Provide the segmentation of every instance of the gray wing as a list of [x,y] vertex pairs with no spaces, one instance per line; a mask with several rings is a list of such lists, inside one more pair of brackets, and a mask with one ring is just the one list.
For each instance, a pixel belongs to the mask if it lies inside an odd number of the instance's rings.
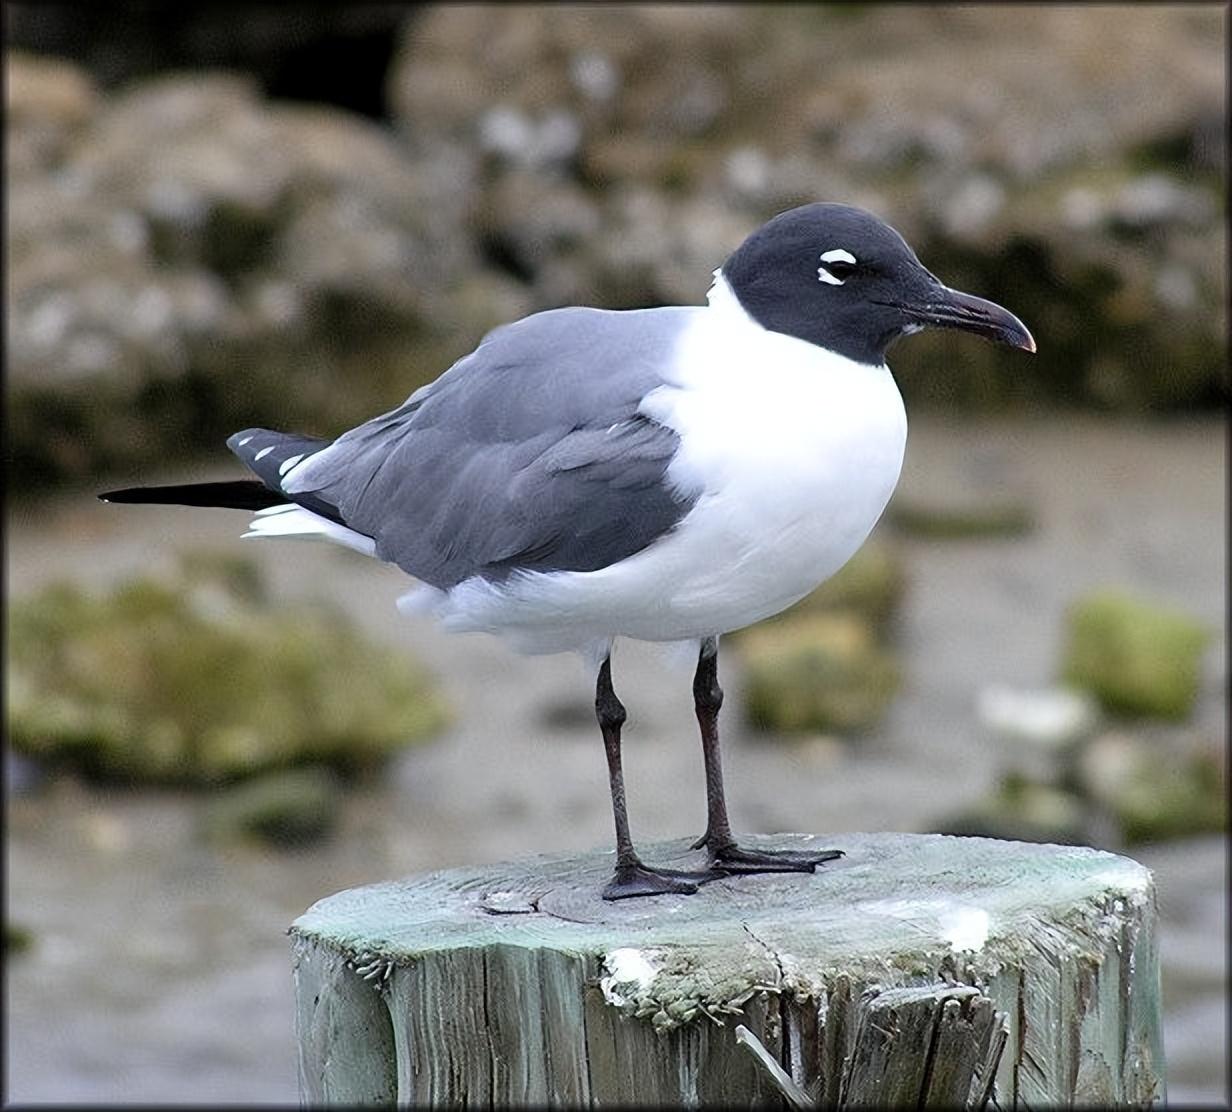
[[543,312],[491,332],[475,350],[397,409],[352,430],[287,473],[281,487],[299,502],[311,498],[330,506],[348,527],[375,539],[377,556],[438,587],[447,588],[475,574],[496,580],[515,570],[595,570],[636,553],[673,528],[695,500],[669,487],[664,473],[680,442],[675,432],[636,412],[644,395],[663,383],[662,366],[695,309],[675,308],[620,312],[572,308]]

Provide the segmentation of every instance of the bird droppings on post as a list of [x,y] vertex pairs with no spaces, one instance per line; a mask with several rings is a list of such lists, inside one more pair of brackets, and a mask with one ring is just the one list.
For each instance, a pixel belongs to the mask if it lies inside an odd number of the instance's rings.
[[1153,886],[1150,873],[1139,866],[1129,858],[1116,857],[1107,870],[1098,873],[1094,879],[1111,891],[1124,892],[1129,900],[1140,903],[1153,897]]
[[990,915],[982,908],[957,906],[942,915],[942,932],[954,950],[981,950],[988,939],[990,924]]
[[917,898],[868,901],[859,904],[858,909],[863,915],[888,916],[906,923],[918,924],[922,930],[930,927],[955,950],[981,950],[988,940],[992,921],[988,911],[982,908],[945,899],[927,897]]
[[[635,1002],[637,997],[645,994],[652,984],[661,964],[652,953],[629,947],[623,947],[611,951],[603,958],[603,967],[609,971],[599,980],[600,988],[608,1002],[619,1007]],[[621,990],[631,987],[635,991],[630,995],[625,995]]]

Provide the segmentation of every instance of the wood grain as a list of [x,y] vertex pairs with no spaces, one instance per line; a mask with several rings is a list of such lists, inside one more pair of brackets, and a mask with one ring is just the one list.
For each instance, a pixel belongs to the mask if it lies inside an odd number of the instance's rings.
[[[613,866],[611,853],[541,857],[477,868],[448,870],[339,893],[317,903],[293,924],[302,1097],[311,1104],[745,1104],[782,1106],[781,1085],[734,1032],[740,1023],[818,1107],[984,1106],[993,1096],[1002,1108],[1081,1103],[1144,1105],[1164,1098],[1154,889],[1149,871],[1127,858],[1089,849],[927,835],[849,834],[836,839],[793,834],[741,839],[753,845],[844,849],[846,857],[809,874],[739,877],[707,884],[698,894],[605,902],[598,895]],[[702,856],[682,841],[647,847],[647,859],[680,867],[700,866]]]

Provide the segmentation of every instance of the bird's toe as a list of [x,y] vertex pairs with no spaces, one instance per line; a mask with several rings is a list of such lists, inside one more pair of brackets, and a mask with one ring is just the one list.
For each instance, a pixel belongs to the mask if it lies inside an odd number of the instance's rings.
[[602,892],[602,899],[611,900],[665,894],[692,894],[697,892],[699,884],[714,877],[708,873],[690,873],[677,870],[657,869],[638,863],[633,865],[618,866],[612,879]]
[[761,850],[749,850],[736,845],[712,851],[712,866],[715,870],[726,873],[795,872],[813,872],[816,866],[843,857],[841,850],[827,850],[812,852]]

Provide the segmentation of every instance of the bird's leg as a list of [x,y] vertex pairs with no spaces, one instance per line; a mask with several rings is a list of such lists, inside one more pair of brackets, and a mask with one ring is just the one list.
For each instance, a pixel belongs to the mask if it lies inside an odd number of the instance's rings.
[[717,677],[718,646],[716,637],[703,640],[693,684],[695,707],[702,740],[707,798],[707,828],[692,848],[707,847],[713,868],[723,872],[754,873],[768,871],[812,871],[816,865],[843,856],[840,850],[809,852],[746,850],[738,845],[731,831],[725,800],[718,732],[718,717],[724,696]]
[[693,845],[694,850],[706,845],[712,852],[735,847],[736,843],[730,829],[725,800],[718,732],[718,716],[723,700],[723,692],[718,682],[717,671],[717,638],[707,638],[702,643],[693,684],[695,710],[701,733],[704,763],[707,801],[707,825],[705,833]]
[[643,863],[634,849],[629,831],[621,759],[621,729],[626,717],[625,709],[611,685],[610,656],[604,660],[599,672],[596,689],[596,711],[606,750],[613,812],[615,821],[617,857],[614,877],[603,890],[602,897],[607,900],[666,893],[695,893],[700,883],[718,874],[696,873],[651,868]]

